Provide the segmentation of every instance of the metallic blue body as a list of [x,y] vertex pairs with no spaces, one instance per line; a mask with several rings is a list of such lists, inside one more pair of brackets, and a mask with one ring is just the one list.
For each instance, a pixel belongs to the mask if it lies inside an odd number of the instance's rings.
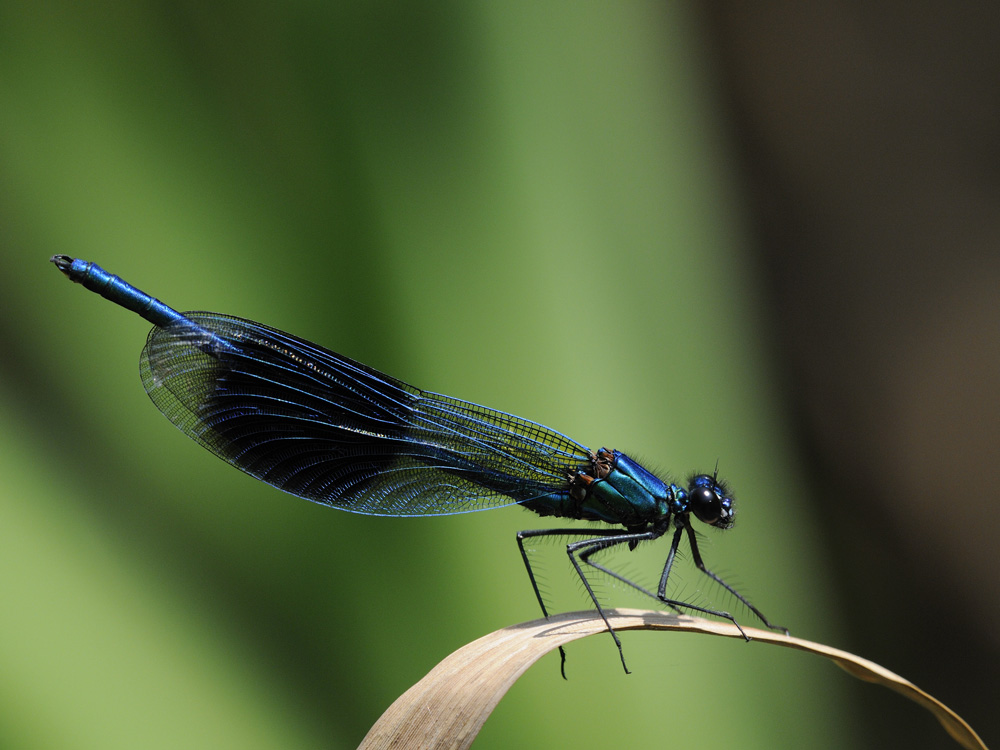
[[75,259],[66,259],[70,262],[63,265],[56,264],[71,280],[115,303],[138,314],[156,326],[167,326],[185,319],[183,315],[116,276],[109,273],[92,262]]
[[652,522],[672,512],[672,503],[683,491],[675,485],[667,484],[620,451],[605,451],[613,455],[612,467],[607,476],[593,480],[580,491],[568,488],[521,504],[542,516],[552,516],[622,525],[629,528]]

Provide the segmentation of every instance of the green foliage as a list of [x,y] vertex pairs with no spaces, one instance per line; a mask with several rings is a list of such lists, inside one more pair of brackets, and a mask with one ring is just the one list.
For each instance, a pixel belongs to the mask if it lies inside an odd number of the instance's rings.
[[[775,490],[798,486],[764,353],[768,337],[756,305],[757,288],[694,22],[681,9],[650,4],[370,4],[13,3],[0,6],[0,209],[4,354],[0,370],[0,599],[0,747],[353,747],[396,696],[462,642],[538,614],[513,539],[539,520],[516,508],[455,518],[399,520],[350,516],[282,495],[233,471],[172,429],[146,400],[135,371],[145,323],[65,281],[46,260],[56,253],[91,259],[179,309],[208,309],[253,318],[323,344],[418,385],[538,420],[593,446],[619,447],[678,474],[719,465],[741,499],[738,527],[709,544],[705,559],[736,576],[760,607],[798,634],[829,640],[836,623],[820,596],[829,587],[813,549],[803,496]],[[780,661],[731,643],[627,634],[623,641],[635,675],[624,677],[610,640],[590,639],[569,648],[569,683],[549,656],[514,687],[484,729],[476,747],[851,746],[851,730],[822,666]],[[580,607],[565,561],[556,553],[546,568],[549,589]],[[703,583],[684,566],[677,579],[695,594]],[[410,628],[397,629],[391,611],[407,610]]]

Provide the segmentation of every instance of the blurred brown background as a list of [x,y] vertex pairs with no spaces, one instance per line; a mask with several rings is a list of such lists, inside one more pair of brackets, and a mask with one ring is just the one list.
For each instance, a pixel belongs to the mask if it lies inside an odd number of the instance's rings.
[[[813,511],[824,523],[846,621],[861,652],[902,671],[919,685],[937,684],[938,696],[963,710],[986,738],[998,736],[995,703],[1000,650],[1000,512],[1000,33],[1000,14],[993,3],[710,3],[702,8],[734,149],[740,158],[746,204],[751,213],[788,400],[813,471],[818,501]],[[917,726],[908,738],[888,715],[898,714],[899,704],[883,695],[866,695],[863,709],[887,746],[923,747],[928,738]]]

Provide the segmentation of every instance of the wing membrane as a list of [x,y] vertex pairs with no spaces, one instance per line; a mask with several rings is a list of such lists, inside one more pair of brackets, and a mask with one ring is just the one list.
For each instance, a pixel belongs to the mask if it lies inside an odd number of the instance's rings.
[[[188,313],[191,322],[152,328],[139,363],[143,384],[154,403],[179,429],[230,464],[286,492],[345,510],[376,515],[440,515],[473,511],[526,501],[565,488],[568,473],[588,463],[587,449],[557,432],[525,419],[467,402],[417,389],[367,366],[270,327],[239,318],[211,313]],[[206,346],[206,331],[217,345]]]

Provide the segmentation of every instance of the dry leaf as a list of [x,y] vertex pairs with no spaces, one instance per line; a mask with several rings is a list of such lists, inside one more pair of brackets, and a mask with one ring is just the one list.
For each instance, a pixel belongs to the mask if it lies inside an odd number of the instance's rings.
[[[576,639],[607,631],[604,623],[595,612],[574,612],[504,628],[470,643],[448,656],[387,709],[362,741],[361,750],[392,748],[468,748],[493,710],[510,686],[541,656]],[[844,651],[789,636],[751,628],[743,628],[753,640],[823,655],[857,678],[889,687],[929,710],[960,745],[971,750],[986,748],[976,733],[953,711],[908,681],[874,663]],[[607,610],[609,620],[617,631],[637,629],[693,632],[735,638],[743,637],[732,623],[675,615],[657,610]]]

